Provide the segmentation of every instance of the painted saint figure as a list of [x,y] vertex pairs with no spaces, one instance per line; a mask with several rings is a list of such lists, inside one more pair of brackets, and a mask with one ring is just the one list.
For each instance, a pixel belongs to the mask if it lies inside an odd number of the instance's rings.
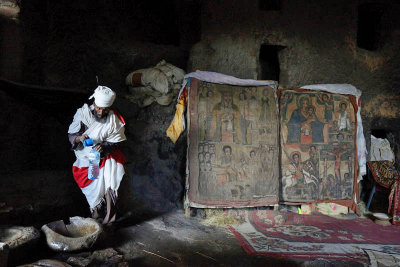
[[352,175],[353,173],[353,168],[352,163],[353,165],[352,158],[351,156],[348,156],[348,171],[349,175]]
[[259,140],[258,125],[259,116],[258,113],[258,109],[259,105],[257,97],[257,87],[247,88],[247,94],[246,92],[249,113],[248,111],[248,117],[249,123],[248,130],[250,130],[250,139],[248,143],[253,144],[251,145],[256,145]]
[[300,98],[298,104],[298,108],[292,112],[291,116],[287,124],[288,130],[288,137],[287,142],[290,143],[300,143],[301,131],[301,124],[307,121],[308,113],[308,106],[310,106],[310,100],[308,97],[304,96]]
[[282,118],[282,122],[284,122],[288,119],[286,117],[287,111],[287,106],[292,102],[293,98],[293,94],[289,92],[285,92],[280,99],[281,114]]
[[261,110],[259,120],[262,121],[267,121],[271,119],[270,111],[269,106],[270,106],[268,94],[268,89],[264,89],[263,92],[263,94],[261,98]]
[[217,127],[216,132],[215,139],[219,141],[232,143],[237,139],[236,132],[236,127],[235,123],[237,116],[238,111],[238,107],[233,103],[232,95],[228,92],[224,92],[222,97],[221,102],[216,105],[213,110],[215,114]]
[[319,177],[319,157],[318,152],[315,145],[311,145],[309,149],[309,159],[308,159],[312,164],[313,168],[315,171],[315,176],[318,177]]
[[259,170],[259,162],[257,158],[256,159],[256,154],[255,150],[251,150],[250,152],[249,167],[249,174],[251,179],[254,180],[258,178]]
[[299,152],[296,151],[291,154],[291,159],[289,167],[290,172],[291,170],[292,176],[292,180],[295,180],[296,182],[295,184],[299,183],[303,183],[303,171],[302,173],[303,168],[303,164],[301,161],[300,152]]
[[231,146],[228,145],[223,147],[223,155],[221,159],[221,167],[223,167],[224,168],[229,182],[236,181],[238,180],[236,168],[235,169],[234,163],[235,163],[233,159],[232,150]]
[[303,144],[308,144],[312,143],[312,137],[313,137],[312,133],[312,129],[311,122],[314,120],[312,112],[312,106],[308,106],[307,109],[307,115],[306,113],[307,118],[306,121],[305,121],[301,123],[301,127],[300,142]]
[[312,137],[312,141],[313,143],[317,143],[324,142],[324,137],[323,133],[324,123],[320,122],[316,116],[315,111],[315,107],[311,105],[307,109],[307,121],[310,123],[311,127]]
[[206,112],[206,107],[207,99],[200,94],[199,96],[199,100],[197,108],[199,125],[199,138],[201,141],[205,140],[205,122],[207,111]]
[[327,123],[331,122],[333,118],[334,104],[332,99],[326,94],[317,94],[317,103],[320,105],[324,105],[324,119],[325,123]]
[[200,97],[199,103],[198,106],[198,110],[199,130],[200,130],[199,135],[200,140],[202,141],[211,139],[211,129],[213,114],[212,116],[213,102],[213,92],[211,91],[207,91],[205,97]]
[[351,127],[350,124],[350,117],[347,111],[346,112],[347,106],[348,105],[344,102],[341,102],[340,104],[340,108],[338,111],[337,122],[338,130],[341,131],[349,131]]
[[240,119],[240,123],[242,139],[242,144],[246,145],[247,143],[248,145],[247,130],[248,128],[250,123],[249,116],[249,108],[245,92],[241,92],[239,95],[239,99]]
[[212,91],[208,91],[207,94],[206,112],[205,123],[205,139],[207,140],[211,140],[212,136],[211,135],[211,130],[213,117],[212,113],[213,109],[213,98],[214,94]]
[[341,162],[341,156],[346,153],[348,152],[346,151],[340,151],[340,150],[339,146],[335,146],[333,152],[331,152],[327,151],[326,153],[335,157],[335,177],[338,185],[341,185],[341,174],[340,170]]

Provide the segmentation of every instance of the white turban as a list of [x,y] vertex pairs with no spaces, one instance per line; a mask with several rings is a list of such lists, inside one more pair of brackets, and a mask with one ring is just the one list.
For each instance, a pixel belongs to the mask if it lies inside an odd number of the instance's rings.
[[94,103],[95,101],[96,106],[101,107],[110,107],[113,103],[115,99],[116,95],[116,93],[112,90],[109,88],[105,86],[98,86],[95,90],[93,95],[90,96],[89,99],[95,98]]

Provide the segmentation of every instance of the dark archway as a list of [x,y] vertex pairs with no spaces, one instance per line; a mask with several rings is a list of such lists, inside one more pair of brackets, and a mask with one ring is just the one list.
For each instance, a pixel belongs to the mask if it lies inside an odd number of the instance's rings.
[[280,68],[278,53],[283,49],[285,48],[284,46],[274,45],[262,44],[260,48],[259,59],[259,68],[258,79],[265,80],[274,80],[279,82]]

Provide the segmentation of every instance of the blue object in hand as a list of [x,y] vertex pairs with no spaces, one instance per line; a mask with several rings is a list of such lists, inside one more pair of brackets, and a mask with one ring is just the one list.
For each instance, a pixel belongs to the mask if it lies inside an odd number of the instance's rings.
[[98,179],[100,167],[99,168],[100,158],[100,154],[93,146],[92,149],[89,154],[89,162],[88,175],[88,179]]
[[94,142],[93,143],[93,139],[89,138],[87,139],[86,139],[82,142],[84,147],[91,146],[93,146]]

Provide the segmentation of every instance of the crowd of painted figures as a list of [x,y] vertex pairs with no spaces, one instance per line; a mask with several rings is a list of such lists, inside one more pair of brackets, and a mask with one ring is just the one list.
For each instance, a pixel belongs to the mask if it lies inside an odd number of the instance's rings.
[[268,196],[279,195],[279,190],[284,201],[299,201],[331,199],[350,199],[353,189],[354,169],[354,147],[355,113],[348,97],[321,92],[287,90],[281,91],[279,99],[279,121],[274,89],[267,87],[245,87],[222,85],[217,86],[200,81],[197,93],[197,145],[199,173],[198,186],[199,193],[207,198],[223,200],[252,199]]
[[199,83],[197,112],[198,116],[198,150],[199,182],[198,186],[200,194],[216,199],[224,200],[251,199],[271,195],[278,195],[278,142],[277,133],[278,121],[273,88],[241,87],[234,88],[227,86],[214,87],[208,83]]
[[350,199],[352,194],[354,174],[354,142],[355,120],[354,111],[347,96],[335,95],[319,92],[297,92],[293,90],[287,90],[282,93],[279,103],[280,108],[282,159],[282,195],[284,200],[295,201],[334,199]]

